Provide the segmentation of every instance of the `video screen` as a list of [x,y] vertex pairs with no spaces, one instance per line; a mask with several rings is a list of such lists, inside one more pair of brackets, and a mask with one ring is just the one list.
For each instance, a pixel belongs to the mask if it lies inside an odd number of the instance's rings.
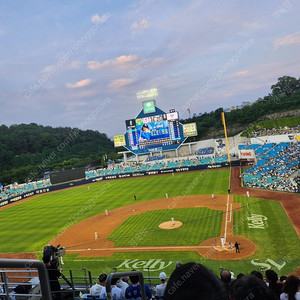
[[175,144],[179,144],[181,140],[179,125],[178,115],[177,111],[172,113],[162,114],[158,115],[134,119],[128,120],[126,122],[126,130],[127,130],[129,146],[134,150],[139,149],[143,149],[154,145],[157,146],[165,146]]
[[125,136],[124,134],[120,134],[118,135],[114,135],[113,138],[114,143],[114,147],[119,147],[124,146],[126,145],[126,141]]
[[55,185],[56,184],[72,181],[85,179],[85,167],[80,167],[82,168],[77,168],[73,169],[50,173],[50,178],[51,184]]

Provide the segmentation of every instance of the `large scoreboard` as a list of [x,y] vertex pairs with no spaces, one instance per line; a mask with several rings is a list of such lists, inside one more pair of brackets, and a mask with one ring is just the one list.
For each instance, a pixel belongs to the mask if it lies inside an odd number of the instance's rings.
[[126,125],[126,131],[125,135],[126,139],[126,147],[135,154],[139,154],[153,152],[157,152],[166,150],[170,150],[178,148],[184,139],[182,126],[179,121],[179,115],[175,110],[171,110],[167,114],[156,107],[155,113],[150,114],[146,114],[142,111],[136,118],[127,120],[125,121]]

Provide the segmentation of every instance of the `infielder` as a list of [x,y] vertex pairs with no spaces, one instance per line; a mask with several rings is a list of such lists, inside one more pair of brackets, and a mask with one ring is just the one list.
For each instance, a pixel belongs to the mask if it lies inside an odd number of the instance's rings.
[[223,237],[221,237],[221,242],[223,249],[225,246],[225,238]]

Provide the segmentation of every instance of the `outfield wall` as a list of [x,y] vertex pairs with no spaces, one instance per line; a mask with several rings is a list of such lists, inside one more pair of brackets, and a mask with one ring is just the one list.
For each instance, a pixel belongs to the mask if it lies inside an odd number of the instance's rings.
[[[0,201],[0,207],[8,205],[30,197],[54,191],[60,190],[92,183],[101,181],[128,178],[134,178],[138,177],[155,175],[172,174],[192,171],[209,170],[229,167],[229,163],[227,161],[226,163],[214,164],[210,164],[195,166],[157,170],[147,171],[141,171],[132,173],[116,174],[112,175],[100,176],[92,178],[60,184],[53,186],[38,189]],[[240,166],[240,161],[232,161],[230,166]]]

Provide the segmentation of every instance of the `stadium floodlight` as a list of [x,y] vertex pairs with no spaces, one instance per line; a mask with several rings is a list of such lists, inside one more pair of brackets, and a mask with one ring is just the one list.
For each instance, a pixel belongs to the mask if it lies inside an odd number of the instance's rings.
[[225,119],[225,115],[224,112],[221,113],[222,123],[224,127],[224,129],[226,144],[228,158],[228,162],[231,163],[231,159],[229,149],[228,139],[227,135],[227,131]]
[[138,100],[141,99],[149,98],[153,98],[157,96],[158,96],[158,90],[155,88],[147,90],[146,90],[139,92],[136,93],[137,98]]

